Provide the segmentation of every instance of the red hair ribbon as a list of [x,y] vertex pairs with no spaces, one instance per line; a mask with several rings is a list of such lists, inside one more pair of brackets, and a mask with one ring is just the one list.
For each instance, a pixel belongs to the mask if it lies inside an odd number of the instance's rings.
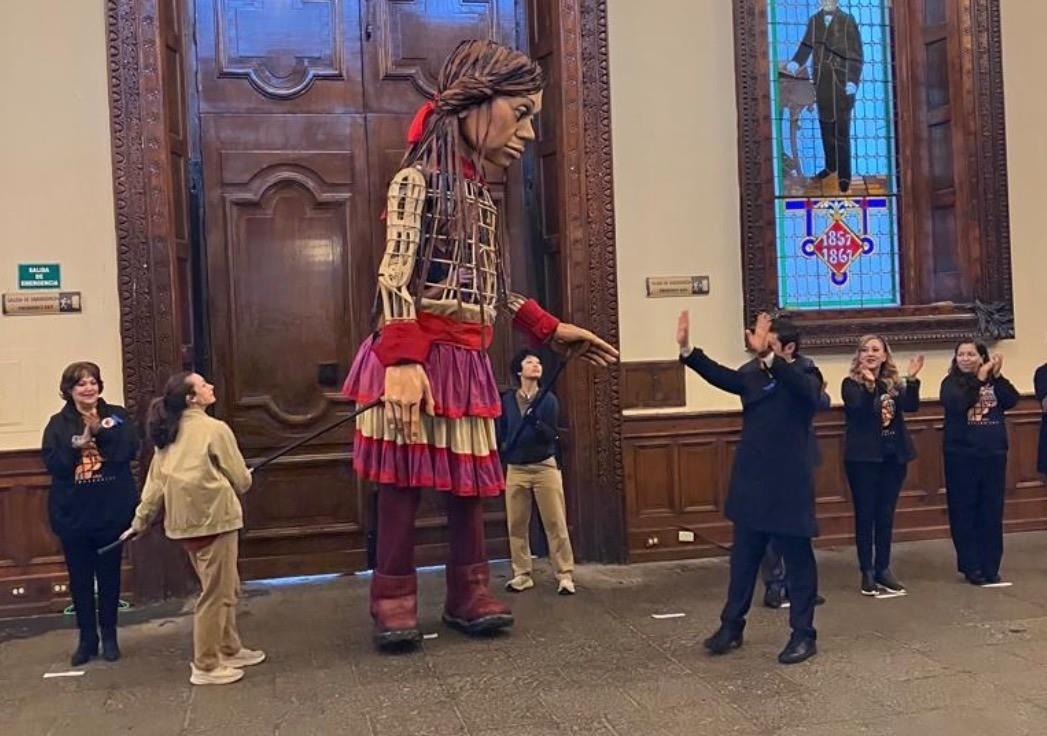
[[435,98],[426,102],[418,108],[410,124],[407,135],[407,144],[414,145],[421,141],[431,116],[435,111],[438,98]]

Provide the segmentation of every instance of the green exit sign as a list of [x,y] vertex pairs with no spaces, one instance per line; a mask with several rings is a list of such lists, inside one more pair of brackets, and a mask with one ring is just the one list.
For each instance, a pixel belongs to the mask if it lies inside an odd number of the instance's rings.
[[19,289],[61,289],[60,264],[18,264]]

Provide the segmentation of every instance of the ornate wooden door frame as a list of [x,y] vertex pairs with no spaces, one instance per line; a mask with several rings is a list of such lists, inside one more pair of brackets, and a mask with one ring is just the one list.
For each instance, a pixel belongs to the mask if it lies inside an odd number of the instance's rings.
[[[173,199],[172,174],[164,143],[166,123],[159,13],[165,12],[162,0],[106,0],[110,105],[123,371],[127,408],[140,419],[168,375],[180,368],[181,358],[175,331],[170,216]],[[564,319],[589,326],[616,344],[618,340],[618,313],[605,0],[561,0],[553,6],[559,32],[557,57],[563,97],[562,148],[565,154],[558,176],[565,252],[563,280]],[[618,370],[600,374],[579,365],[569,369],[564,385],[575,441],[567,450],[576,500],[573,512],[580,556],[585,559],[620,562],[626,555]],[[188,593],[192,580],[173,547],[152,535],[150,540],[136,543],[136,589],[145,599]]]

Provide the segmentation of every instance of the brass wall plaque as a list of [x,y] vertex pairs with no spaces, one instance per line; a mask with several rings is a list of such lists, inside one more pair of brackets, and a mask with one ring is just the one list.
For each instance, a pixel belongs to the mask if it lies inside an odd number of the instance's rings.
[[647,277],[646,282],[647,297],[651,298],[668,297],[683,297],[695,295],[705,295],[709,293],[709,276],[687,276]]
[[10,316],[19,315],[42,315],[76,313],[82,313],[82,303],[81,292],[23,293],[3,293],[3,313]]

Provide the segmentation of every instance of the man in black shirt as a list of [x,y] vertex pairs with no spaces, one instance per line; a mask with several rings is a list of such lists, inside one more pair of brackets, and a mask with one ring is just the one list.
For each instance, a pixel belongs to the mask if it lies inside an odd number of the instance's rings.
[[817,588],[817,570],[810,538],[816,535],[813,486],[812,421],[820,403],[823,383],[820,375],[795,358],[800,336],[794,325],[781,318],[773,323],[768,314],[760,314],[753,329],[746,332],[748,346],[756,356],[754,370],[732,370],[708,358],[701,349],[691,347],[687,311],[680,314],[676,334],[681,361],[714,386],[739,396],[743,404],[742,432],[736,451],[724,513],[734,524],[734,541],[731,553],[728,599],[721,615],[721,627],[703,643],[712,654],[722,654],[742,645],[746,614],[750,608],[759,567],[769,542],[773,541],[785,559],[787,583],[791,598],[790,621],[792,636],[778,658],[783,665],[801,662],[817,653],[813,622]]

